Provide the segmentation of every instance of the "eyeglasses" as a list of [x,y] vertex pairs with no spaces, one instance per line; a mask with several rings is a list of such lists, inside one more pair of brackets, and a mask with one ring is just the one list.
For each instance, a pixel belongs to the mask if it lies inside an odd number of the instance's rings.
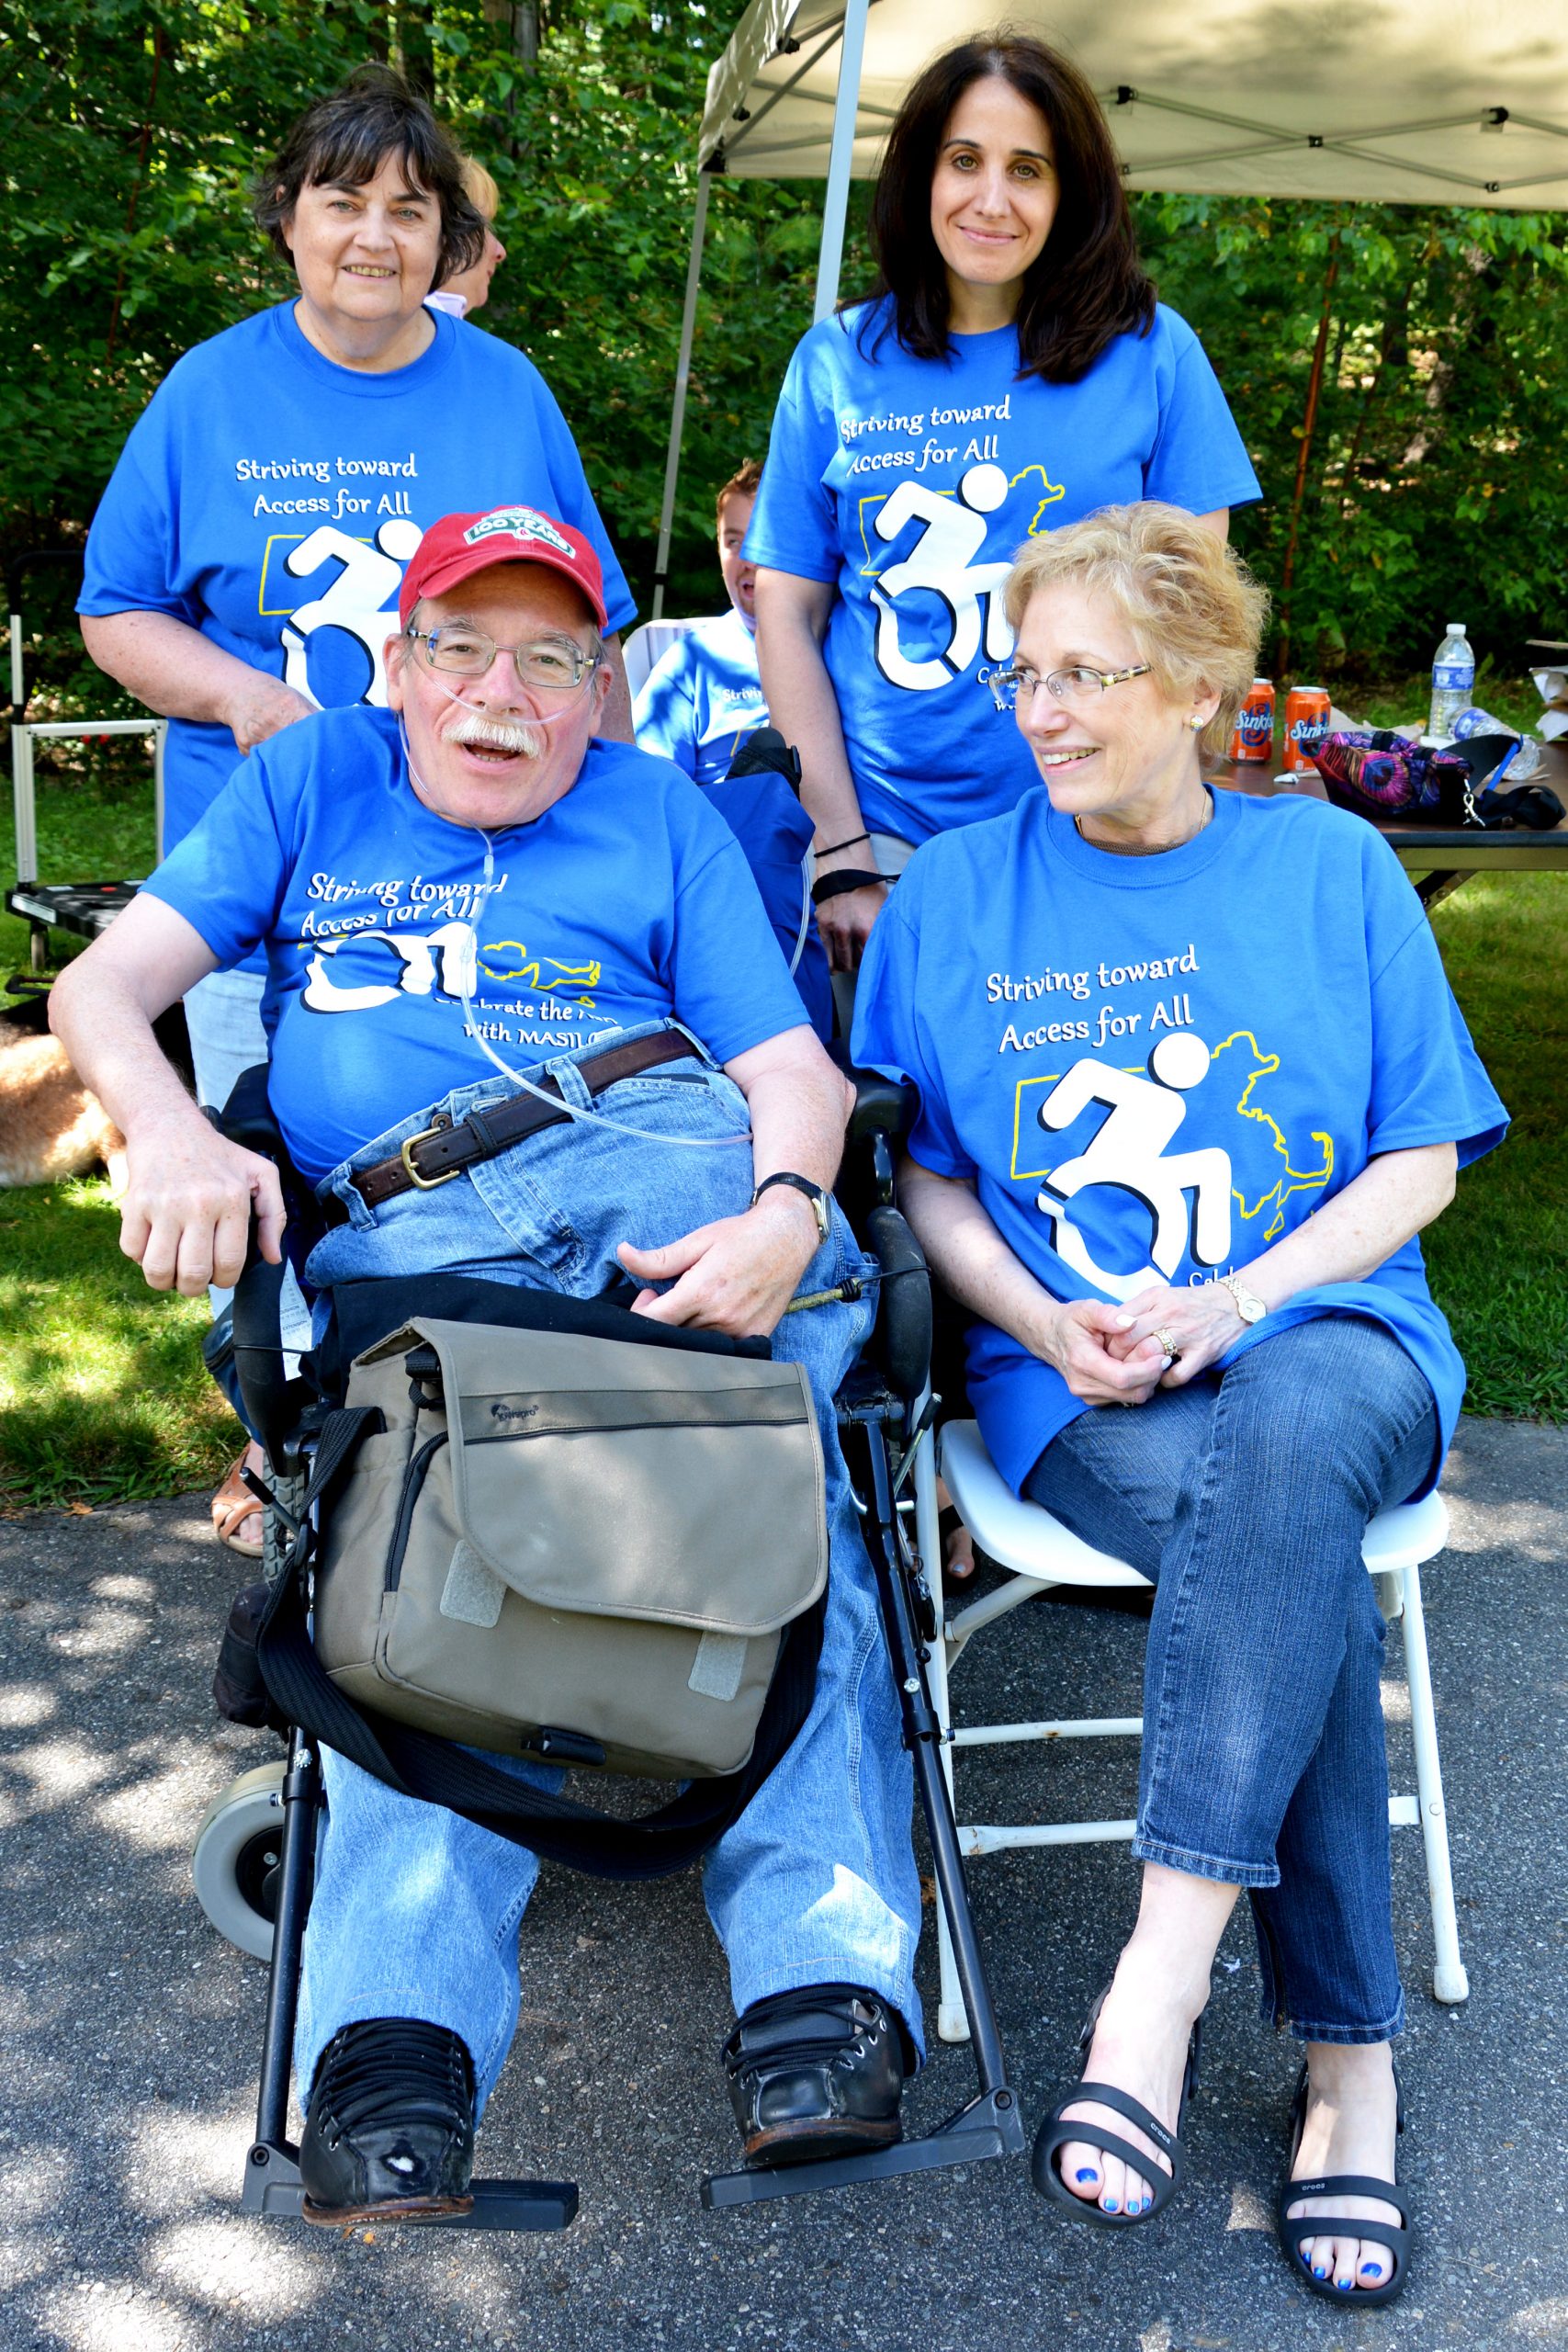
[[994,670],[985,679],[998,712],[1014,712],[1020,700],[1029,702],[1037,686],[1043,685],[1055,698],[1066,704],[1086,704],[1109,688],[1151,673],[1149,664],[1105,673],[1082,665],[1052,672],[1042,678],[1025,669],[1015,667]]
[[576,692],[602,663],[602,652],[589,653],[565,640],[546,639],[521,646],[502,647],[482,632],[463,624],[451,624],[426,631],[411,627],[404,632],[412,640],[423,640],[428,665],[438,671],[474,679],[485,675],[500,652],[511,653],[520,683],[526,689],[541,692]]

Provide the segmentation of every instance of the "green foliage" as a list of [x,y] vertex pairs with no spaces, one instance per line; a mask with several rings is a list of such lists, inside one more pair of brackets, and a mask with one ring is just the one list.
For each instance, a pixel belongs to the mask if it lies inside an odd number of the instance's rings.
[[1562,216],[1369,205],[1329,205],[1145,195],[1136,199],[1142,244],[1163,297],[1201,332],[1239,421],[1263,487],[1264,503],[1235,517],[1235,537],[1276,593],[1281,584],[1312,363],[1331,259],[1337,261],[1322,389],[1307,466],[1291,607],[1294,675],[1317,669],[1354,678],[1427,661],[1450,612],[1468,620],[1472,640],[1517,674],[1522,640],[1568,628],[1561,536],[1568,517],[1568,378],[1559,357],[1568,329],[1568,247]]
[[[739,0],[714,13],[699,0],[558,0],[542,10],[538,65],[528,71],[513,51],[506,0],[0,0],[0,34],[12,66],[0,103],[0,158],[9,224],[0,260],[0,555],[79,546],[128,427],[178,354],[290,286],[249,224],[244,189],[294,114],[367,55],[399,55],[503,191],[499,228],[510,252],[481,323],[529,350],[559,397],[639,595],[651,578],[693,203],[693,155],[706,70],[739,16]],[[1555,361],[1568,311],[1568,255],[1561,216],[1152,196],[1136,198],[1141,237],[1162,295],[1197,326],[1220,372],[1264,484],[1265,504],[1238,517],[1235,536],[1277,591],[1282,579],[1312,358],[1331,252],[1337,255],[1323,390],[1308,458],[1291,604],[1293,668],[1365,676],[1423,664],[1450,610],[1512,670],[1523,637],[1568,634],[1560,542],[1568,510],[1568,371]],[[745,454],[761,454],[784,365],[809,314],[821,187],[717,179],[713,188],[673,555],[672,608],[710,608],[718,595],[710,545],[712,492]],[[28,572],[22,588],[39,684],[66,707],[125,708],[84,666],[69,618],[69,570]],[[852,226],[844,287],[865,282],[864,243]]]

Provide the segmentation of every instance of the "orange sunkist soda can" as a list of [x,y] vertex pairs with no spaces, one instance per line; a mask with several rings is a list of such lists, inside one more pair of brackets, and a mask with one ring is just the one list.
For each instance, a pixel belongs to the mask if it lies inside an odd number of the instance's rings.
[[1326,691],[1319,685],[1293,685],[1288,693],[1285,712],[1284,767],[1287,773],[1315,771],[1315,754],[1329,729],[1330,698]]
[[1275,718],[1275,689],[1269,679],[1256,678],[1237,715],[1231,740],[1229,756],[1233,763],[1272,763]]

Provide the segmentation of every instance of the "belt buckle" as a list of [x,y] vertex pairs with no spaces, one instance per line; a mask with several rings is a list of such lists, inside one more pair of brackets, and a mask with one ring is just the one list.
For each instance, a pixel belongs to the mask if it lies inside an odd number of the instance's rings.
[[411,1156],[415,1147],[433,1136],[451,1130],[451,1121],[438,1123],[409,1138],[400,1148],[400,1156],[403,1169],[412,1185],[420,1190],[434,1189],[463,1173],[461,1165],[446,1170],[434,1178],[424,1178],[414,1166]]

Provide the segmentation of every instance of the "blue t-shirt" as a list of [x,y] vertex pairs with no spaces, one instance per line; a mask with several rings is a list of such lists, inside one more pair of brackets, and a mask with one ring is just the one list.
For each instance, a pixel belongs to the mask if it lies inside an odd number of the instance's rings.
[[[381,645],[397,628],[397,598],[405,568],[425,528],[445,514],[518,502],[538,506],[585,532],[603,563],[610,629],[624,628],[636,609],[588,488],[572,437],[546,382],[524,355],[474,327],[434,313],[432,345],[410,366],[380,374],[336,366],[307,342],[288,301],[233,326],[180,358],[130,433],[90,528],[80,613],[93,616],[141,609],[167,614],[323,707],[386,700]],[[227,782],[238,752],[227,727],[175,718],[166,738],[164,850],[187,832]]]
[[723,1063],[802,1022],[802,1011],[733,833],[672,764],[622,744],[592,742],[573,788],[533,821],[493,832],[493,871],[486,883],[483,836],[434,814],[412,792],[393,715],[357,708],[321,713],[271,738],[240,764],[205,817],[143,887],[191,922],[226,968],[265,945],[267,980],[262,1011],[271,1046],[270,1099],[296,1164],[315,1182],[366,1143],[453,1090],[496,1075],[464,1012],[465,975],[478,1029],[505,1061],[523,1069],[637,1023],[675,1016]]
[[769,718],[759,675],[753,632],[734,608],[720,617],[699,622],[669,648],[649,675],[634,701],[634,720],[638,745],[671,759],[699,784],[706,786],[723,779],[741,741]]
[[824,1041],[832,1035],[833,1012],[829,966],[807,896],[813,824],[784,778],[767,773],[729,779],[728,768],[746,738],[769,719],[760,681],[752,632],[735,609],[721,617],[701,622],[669,648],[649,673],[633,704],[638,746],[671,759],[700,785],[739,839],[813,1025]]
[[[906,1075],[920,1091],[911,1155],[936,1174],[970,1182],[1009,1247],[1055,1297],[1124,1299],[1153,1284],[1195,1284],[1247,1265],[1386,1152],[1453,1140],[1462,1166],[1502,1140],[1507,1116],[1472,1046],[1423,910],[1387,843],[1362,820],[1312,800],[1215,792],[1213,820],[1183,846],[1154,856],[1121,856],[1089,845],[1038,788],[1007,818],[946,835],[918,853],[875,925],[862,972],[852,1047],[855,1062]],[[1304,1290],[1237,1340],[1220,1366],[1292,1323],[1336,1311],[1371,1317],[1397,1338],[1431,1384],[1446,1446],[1461,1406],[1464,1367],[1427,1289],[1419,1241],[1412,1238],[1365,1281]],[[994,1327],[976,1322],[969,1341],[970,1395],[992,1458],[1016,1492],[1052,1438],[1083,1409],[1056,1372]]]
[[824,648],[864,824],[918,843],[944,829],[1006,813],[1039,776],[1010,715],[997,713],[985,681],[1013,647],[999,592],[1023,540],[1112,503],[1156,498],[1200,514],[1256,500],[1259,487],[1209,361],[1190,326],[1162,305],[1149,335],[1120,334],[1077,384],[1020,378],[1016,327],[954,338],[951,360],[919,360],[897,345],[887,307],[876,318],[863,305],[818,324],[795,348],[780,398],[744,554],[755,564],[838,586]]

